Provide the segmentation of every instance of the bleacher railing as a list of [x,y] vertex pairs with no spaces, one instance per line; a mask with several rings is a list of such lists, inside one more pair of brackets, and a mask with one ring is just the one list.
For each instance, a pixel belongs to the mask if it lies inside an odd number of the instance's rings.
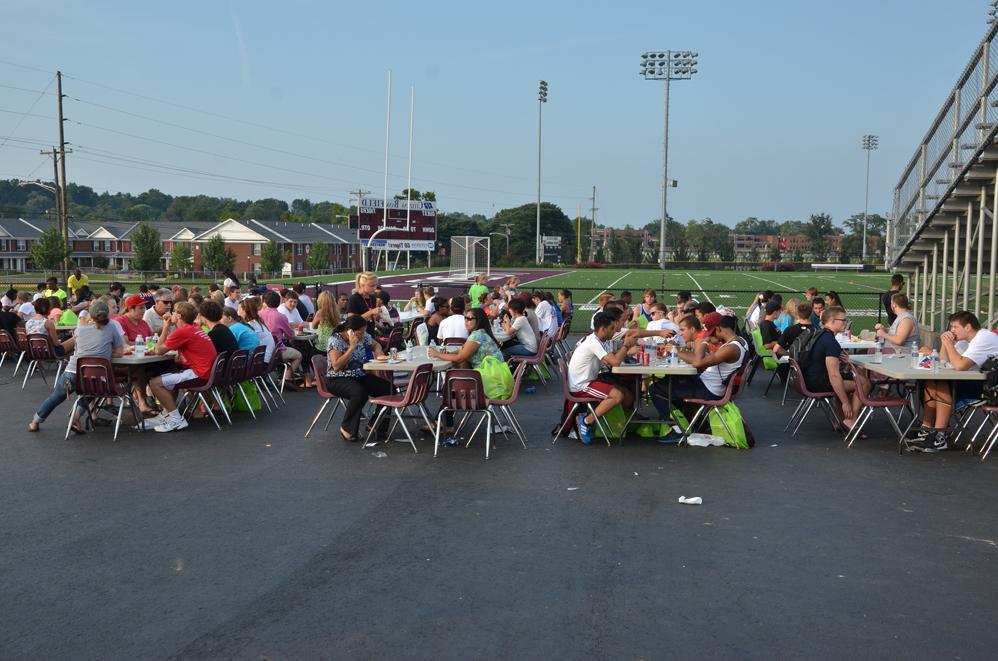
[[976,48],[974,53],[901,176],[894,193],[894,204],[887,243],[886,263],[888,268],[895,267],[922,227],[938,210],[962,177],[998,133],[998,27],[997,21]]

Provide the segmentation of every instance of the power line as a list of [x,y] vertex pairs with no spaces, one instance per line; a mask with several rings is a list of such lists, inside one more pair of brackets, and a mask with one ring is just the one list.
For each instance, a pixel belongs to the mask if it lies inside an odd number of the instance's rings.
[[32,112],[35,106],[45,94],[52,83],[53,78],[38,95],[31,104],[26,112],[22,113],[14,127],[14,129],[0,141],[0,149],[2,149],[7,143],[11,136],[15,134],[20,127],[26,116]]

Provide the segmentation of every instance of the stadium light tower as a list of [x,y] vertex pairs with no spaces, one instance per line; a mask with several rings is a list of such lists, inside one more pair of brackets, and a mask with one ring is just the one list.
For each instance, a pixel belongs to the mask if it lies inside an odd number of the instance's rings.
[[863,219],[863,234],[862,261],[865,263],[867,259],[867,221],[868,209],[869,187],[870,161],[870,157],[872,150],[876,150],[879,145],[879,136],[868,134],[863,136],[862,143],[862,149],[867,150],[866,169],[866,186],[865,201]]
[[659,252],[659,265],[664,271],[666,264],[667,190],[673,184],[668,177],[669,96],[671,80],[688,80],[697,73],[698,51],[668,51],[650,51],[642,54],[639,73],[647,80],[665,80],[665,100],[664,123],[662,201]]
[[989,17],[986,22],[990,25],[998,21],[998,0],[991,0],[991,7],[988,11]]
[[535,260],[539,265],[543,260],[543,255],[540,234],[540,216],[541,194],[541,111],[543,104],[547,102],[548,88],[548,83],[542,79],[539,83],[538,99],[539,103],[538,110],[538,147],[537,170],[537,194],[536,217],[536,231]]

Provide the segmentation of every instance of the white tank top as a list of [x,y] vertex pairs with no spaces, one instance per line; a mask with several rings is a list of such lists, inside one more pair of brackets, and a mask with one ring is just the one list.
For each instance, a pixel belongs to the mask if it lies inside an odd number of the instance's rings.
[[738,337],[736,337],[724,345],[733,344],[737,346],[739,350],[739,356],[736,361],[728,363],[721,363],[707,368],[700,376],[701,381],[708,390],[719,397],[723,396],[726,388],[725,380],[741,366],[744,359],[746,349]]

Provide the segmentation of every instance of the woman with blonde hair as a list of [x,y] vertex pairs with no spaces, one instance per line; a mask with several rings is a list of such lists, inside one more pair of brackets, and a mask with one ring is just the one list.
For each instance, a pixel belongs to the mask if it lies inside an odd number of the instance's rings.
[[356,277],[354,291],[348,301],[347,311],[348,315],[359,315],[367,322],[369,334],[375,335],[377,322],[381,315],[381,303],[375,293],[378,283],[377,275],[372,272],[361,272]]
[[325,351],[328,345],[328,341],[334,330],[341,322],[338,306],[332,295],[327,291],[322,291],[316,301],[316,310],[310,326],[318,332],[314,342],[315,348],[320,351]]

